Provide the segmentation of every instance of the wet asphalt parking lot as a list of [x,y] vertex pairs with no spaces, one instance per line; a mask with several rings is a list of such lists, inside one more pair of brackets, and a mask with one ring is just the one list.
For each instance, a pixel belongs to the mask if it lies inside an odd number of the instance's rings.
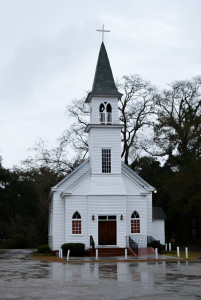
[[26,299],[91,299],[95,300],[102,299],[187,299],[201,299],[201,262],[135,262],[87,262],[65,263],[49,262],[32,259],[30,256],[32,250],[8,250],[0,254],[0,300],[8,299],[10,300],[17,299],[21,300]]

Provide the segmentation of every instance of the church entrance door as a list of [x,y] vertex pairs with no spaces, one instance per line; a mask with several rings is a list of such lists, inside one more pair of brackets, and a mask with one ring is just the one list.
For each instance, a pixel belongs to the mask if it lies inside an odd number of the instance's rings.
[[101,245],[116,245],[116,216],[99,216],[98,229],[98,244]]

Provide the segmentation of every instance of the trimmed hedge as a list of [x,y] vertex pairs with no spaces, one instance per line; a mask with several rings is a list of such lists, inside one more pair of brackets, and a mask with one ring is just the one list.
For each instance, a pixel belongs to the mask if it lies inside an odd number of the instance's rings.
[[61,247],[63,251],[63,255],[66,256],[67,256],[67,251],[70,250],[70,256],[83,256],[84,254],[85,244],[81,243],[65,243],[67,244],[63,244]]
[[41,245],[37,247],[38,253],[39,254],[50,254],[51,252],[51,250],[49,246],[47,245]]

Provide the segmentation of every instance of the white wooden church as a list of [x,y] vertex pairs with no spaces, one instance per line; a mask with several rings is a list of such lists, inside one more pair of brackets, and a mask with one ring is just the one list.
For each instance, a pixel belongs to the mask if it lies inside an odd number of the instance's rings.
[[115,85],[112,72],[104,43],[102,42],[98,58],[92,90],[87,96],[86,101],[90,107],[90,122],[86,127],[85,132],[88,133],[89,154],[89,158],[69,175],[51,189],[49,209],[49,245],[52,250],[58,250],[65,243],[84,243],[86,249],[90,249],[90,237],[93,238],[96,247],[107,247],[126,248],[129,235],[140,249],[147,247],[147,238],[152,237],[164,244],[165,240],[164,215],[155,211],[155,216],[153,220],[152,207],[152,193],[155,189],[146,182],[121,161],[121,129],[123,125],[118,122],[118,100],[123,95],[119,93]]

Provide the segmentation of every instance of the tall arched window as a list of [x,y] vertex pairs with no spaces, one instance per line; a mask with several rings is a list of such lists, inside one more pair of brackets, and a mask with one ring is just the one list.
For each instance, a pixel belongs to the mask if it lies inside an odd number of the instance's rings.
[[72,234],[81,234],[81,214],[80,216],[79,212],[76,211],[73,215],[72,218]]
[[99,109],[100,123],[112,123],[112,105],[111,107],[110,103],[104,102],[105,103],[101,103]]
[[140,233],[140,217],[137,211],[134,211],[131,216],[131,233]]
[[106,108],[107,114],[107,121],[106,119],[107,123],[112,123],[112,106],[108,103]]

